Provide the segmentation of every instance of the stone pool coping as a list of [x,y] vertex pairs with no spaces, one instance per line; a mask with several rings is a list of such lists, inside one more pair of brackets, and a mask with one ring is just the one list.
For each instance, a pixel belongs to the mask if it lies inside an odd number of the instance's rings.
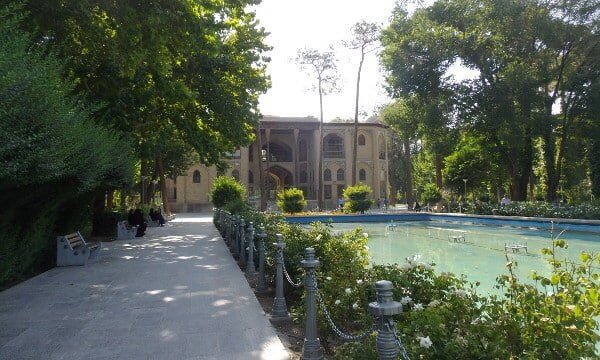
[[546,229],[550,229],[553,223],[556,230],[568,229],[574,231],[600,233],[600,220],[569,219],[559,218],[525,217],[517,216],[483,215],[452,213],[443,213],[403,212],[401,213],[354,214],[305,215],[291,216],[287,216],[286,220],[291,223],[295,223],[306,224],[317,221],[326,222],[330,221],[340,223],[368,222],[411,221],[425,221],[438,220],[470,222],[489,225],[521,227],[532,227]]

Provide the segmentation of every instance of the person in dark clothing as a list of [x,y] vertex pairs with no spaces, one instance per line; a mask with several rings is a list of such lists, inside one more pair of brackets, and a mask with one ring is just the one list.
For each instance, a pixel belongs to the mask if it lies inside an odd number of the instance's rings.
[[130,226],[134,226],[133,221],[134,223],[134,210],[132,209],[130,209],[128,213],[127,220],[128,225]]
[[133,216],[133,220],[132,225],[138,226],[137,227],[136,237],[142,237],[145,233],[147,226],[147,224],[144,218],[142,211],[139,208],[134,211]]
[[160,207],[156,212],[152,207],[149,211],[149,215],[152,221],[158,221],[160,226],[164,226],[165,222],[166,222],[160,210]]
[[419,203],[417,202],[419,201],[416,201],[414,206],[414,210],[415,212],[419,212],[421,211],[421,207]]

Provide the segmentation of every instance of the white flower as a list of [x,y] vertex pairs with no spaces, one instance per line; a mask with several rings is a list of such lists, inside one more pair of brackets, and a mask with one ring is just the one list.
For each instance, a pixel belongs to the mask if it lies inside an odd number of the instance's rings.
[[339,305],[341,302],[339,299],[334,302],[335,305]]
[[410,262],[408,262],[406,263],[401,266],[402,271],[403,270],[410,270],[414,268],[414,264]]
[[463,297],[463,298],[467,296],[467,292],[466,291],[461,289],[458,289],[454,291],[454,293],[456,296]]
[[425,337],[417,337],[417,340],[419,340],[419,345],[424,348],[428,348],[432,346],[432,342],[429,337],[429,336]]
[[438,300],[432,300],[428,305],[428,307],[436,307],[440,305],[442,303]]
[[363,284],[363,280],[359,279],[355,281],[357,282],[356,283],[359,285]]
[[326,280],[332,280],[332,279],[329,275],[327,278],[326,276]]
[[420,303],[416,304],[415,304],[413,309],[416,311],[423,310],[423,305]]
[[357,308],[358,310],[359,305],[356,303],[355,302],[352,306],[352,308],[356,310]]
[[364,232],[362,235],[364,236],[362,237],[368,238],[369,237],[368,233]]
[[352,292],[352,290],[350,288],[346,288],[345,290],[346,294],[351,294]]
[[318,241],[322,238],[322,234],[318,234],[316,237],[316,241]]
[[411,302],[412,302],[412,298],[409,296],[404,296],[406,297],[402,297],[400,301],[401,303],[401,304],[405,305]]
[[371,249],[368,247],[370,246],[365,245],[364,244],[364,248],[367,250]]

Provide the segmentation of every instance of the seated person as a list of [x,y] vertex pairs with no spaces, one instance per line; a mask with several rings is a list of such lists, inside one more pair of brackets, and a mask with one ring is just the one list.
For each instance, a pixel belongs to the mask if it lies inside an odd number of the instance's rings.
[[149,211],[149,215],[152,221],[158,221],[160,226],[163,227],[166,222],[160,210],[160,207],[156,212],[152,207]]
[[134,211],[133,216],[133,221],[131,225],[137,226],[136,237],[142,237],[145,233],[147,226],[147,224],[144,218],[142,211],[139,208]]
[[127,226],[129,227],[134,226],[134,210],[132,209],[130,209],[128,213],[127,220]]
[[419,201],[415,201],[414,210],[415,212],[419,212],[421,211],[421,207],[419,203],[417,202]]

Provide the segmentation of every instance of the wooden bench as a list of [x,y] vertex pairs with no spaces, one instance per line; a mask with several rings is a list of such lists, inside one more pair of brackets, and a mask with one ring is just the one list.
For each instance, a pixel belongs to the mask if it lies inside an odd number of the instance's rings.
[[129,240],[134,239],[137,231],[137,227],[129,225],[127,221],[121,221],[117,223],[117,240]]
[[86,242],[79,232],[78,232],[66,235],[57,237],[57,266],[85,265],[88,261],[98,259],[100,255],[101,243],[90,244]]

